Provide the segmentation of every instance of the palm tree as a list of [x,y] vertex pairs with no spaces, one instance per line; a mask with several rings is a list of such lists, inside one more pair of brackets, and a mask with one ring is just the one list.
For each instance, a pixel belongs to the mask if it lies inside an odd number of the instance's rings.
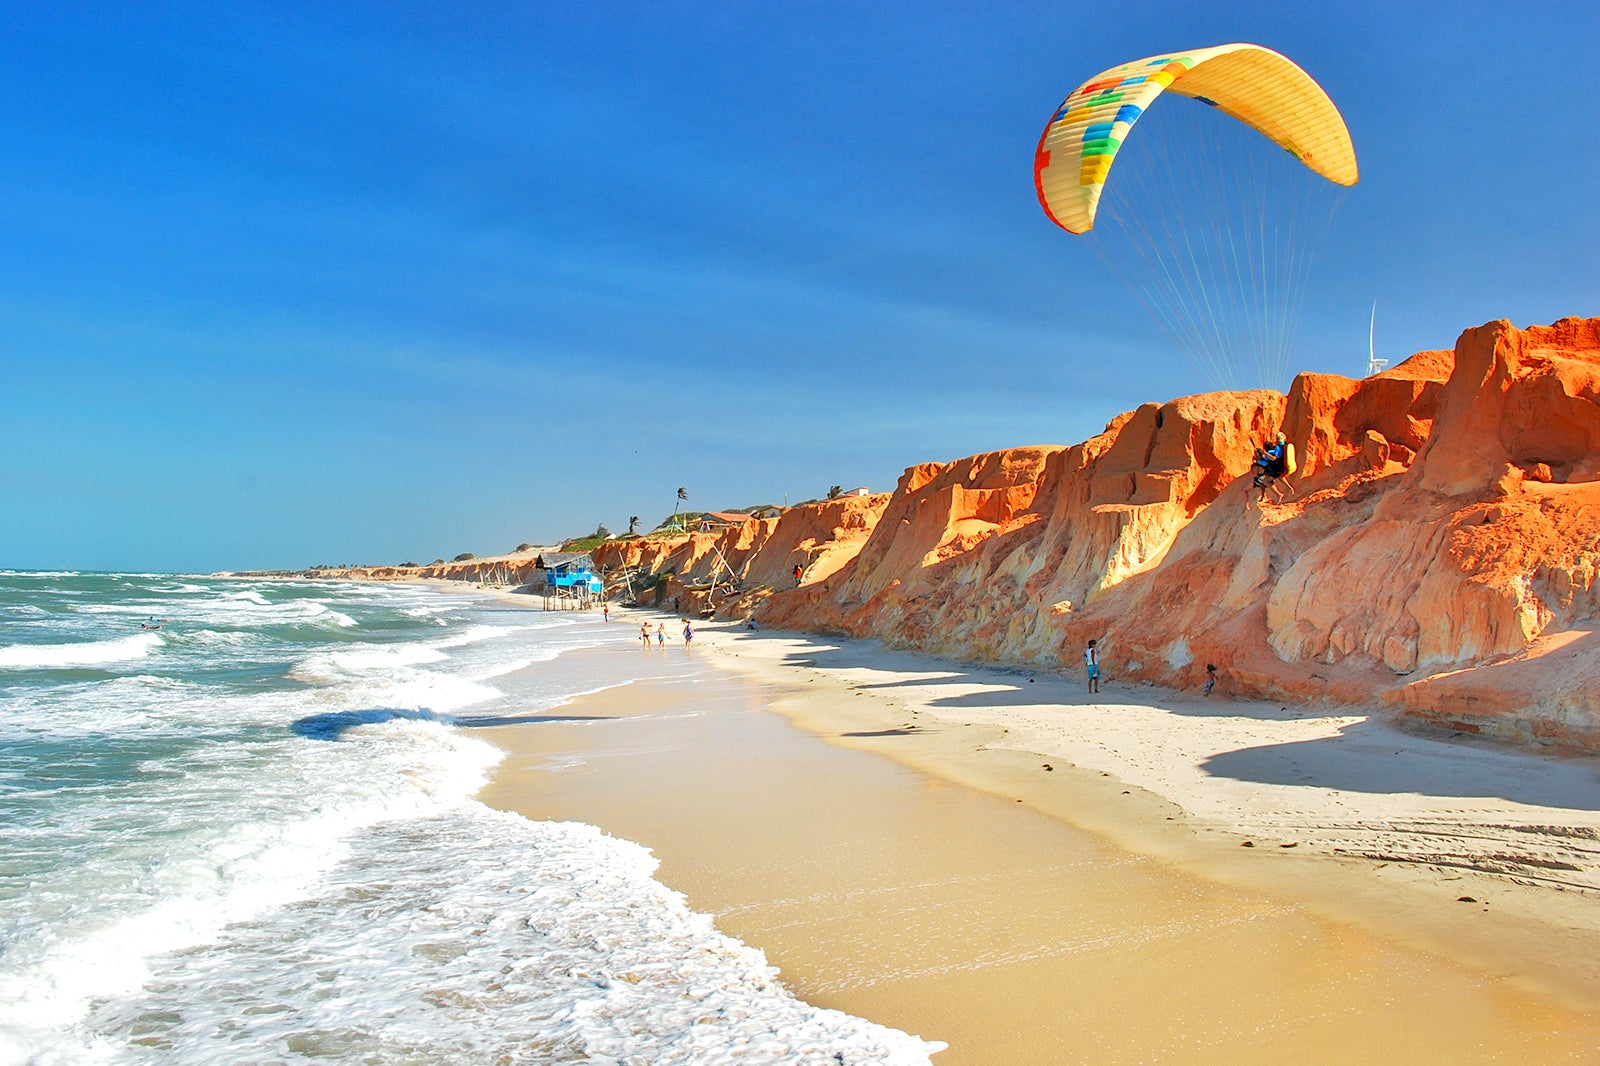
[[688,498],[686,487],[678,487],[676,496],[680,504],[675,504],[673,516],[674,525],[678,526],[678,517],[679,507],[682,501],[686,501]]
[[838,485],[833,485],[828,489],[826,497],[829,501],[836,499],[843,493],[842,486]]
[[631,536],[636,534],[638,524],[640,520],[639,516],[635,515],[636,516],[630,516],[628,522],[628,534]]

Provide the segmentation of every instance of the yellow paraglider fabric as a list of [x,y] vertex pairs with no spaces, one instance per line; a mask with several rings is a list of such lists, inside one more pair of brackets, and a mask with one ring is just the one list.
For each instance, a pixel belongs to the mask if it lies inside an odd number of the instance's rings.
[[1143,59],[1113,67],[1082,84],[1068,96],[1045,129],[1035,155],[1035,183],[1041,204],[1052,220],[1074,234],[1092,229],[1100,197],[1116,154],[1134,123],[1164,90],[1179,93],[1209,105],[1254,128],[1298,158],[1308,168],[1337,184],[1348,186],[1358,182],[1357,164],[1347,127],[1329,97],[1311,77],[1284,56],[1260,46],[1238,43]]

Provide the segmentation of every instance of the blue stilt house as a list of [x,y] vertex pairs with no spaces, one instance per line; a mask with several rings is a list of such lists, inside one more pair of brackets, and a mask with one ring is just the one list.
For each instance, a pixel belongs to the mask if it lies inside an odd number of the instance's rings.
[[604,586],[601,578],[596,574],[592,557],[587,553],[546,553],[538,557],[535,566],[545,571],[547,585],[551,590],[574,594],[602,595]]

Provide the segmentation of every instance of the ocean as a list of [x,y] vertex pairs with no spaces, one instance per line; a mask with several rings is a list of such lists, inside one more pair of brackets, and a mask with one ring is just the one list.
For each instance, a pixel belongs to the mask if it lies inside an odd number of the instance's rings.
[[130,574],[0,572],[0,1064],[334,1063],[925,1064],[940,1045],[793,997],[759,951],[724,935],[653,875],[657,863],[646,849],[579,822],[538,822],[487,807],[473,798],[502,754],[473,729],[557,716],[570,697],[623,682],[605,676],[597,649],[636,642],[634,630],[584,614],[531,611],[488,594],[416,586]]

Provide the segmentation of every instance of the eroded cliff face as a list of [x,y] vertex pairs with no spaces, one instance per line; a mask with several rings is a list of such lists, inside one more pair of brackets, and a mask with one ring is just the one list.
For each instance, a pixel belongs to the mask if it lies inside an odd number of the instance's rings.
[[[725,614],[753,610],[767,624],[869,637],[946,656],[1077,668],[1087,639],[1099,639],[1110,674],[1182,688],[1198,685],[1206,662],[1218,665],[1225,690],[1252,695],[1390,705],[1426,722],[1522,740],[1541,739],[1600,750],[1600,591],[1600,319],[1573,319],[1520,331],[1502,320],[1465,332],[1453,351],[1424,352],[1368,380],[1302,373],[1286,397],[1271,391],[1204,394],[1130,411],[1082,445],[1020,448],[907,469],[893,495],[800,508],[740,530],[604,549],[597,560],[704,584],[716,567],[738,574],[741,592],[716,601]],[[1253,446],[1283,428],[1300,460],[1286,503],[1252,507],[1248,472]],[[788,575],[797,559],[814,564],[799,589]]]
[[790,508],[777,517],[752,521],[713,532],[697,532],[668,537],[611,540],[593,552],[597,567],[607,574],[608,594],[627,597],[647,605],[677,606],[679,610],[698,611],[713,603],[729,614],[762,602],[776,590],[794,587],[793,568],[801,567],[805,581],[816,582],[829,578],[855,558],[891,499],[889,493],[839,498]]

